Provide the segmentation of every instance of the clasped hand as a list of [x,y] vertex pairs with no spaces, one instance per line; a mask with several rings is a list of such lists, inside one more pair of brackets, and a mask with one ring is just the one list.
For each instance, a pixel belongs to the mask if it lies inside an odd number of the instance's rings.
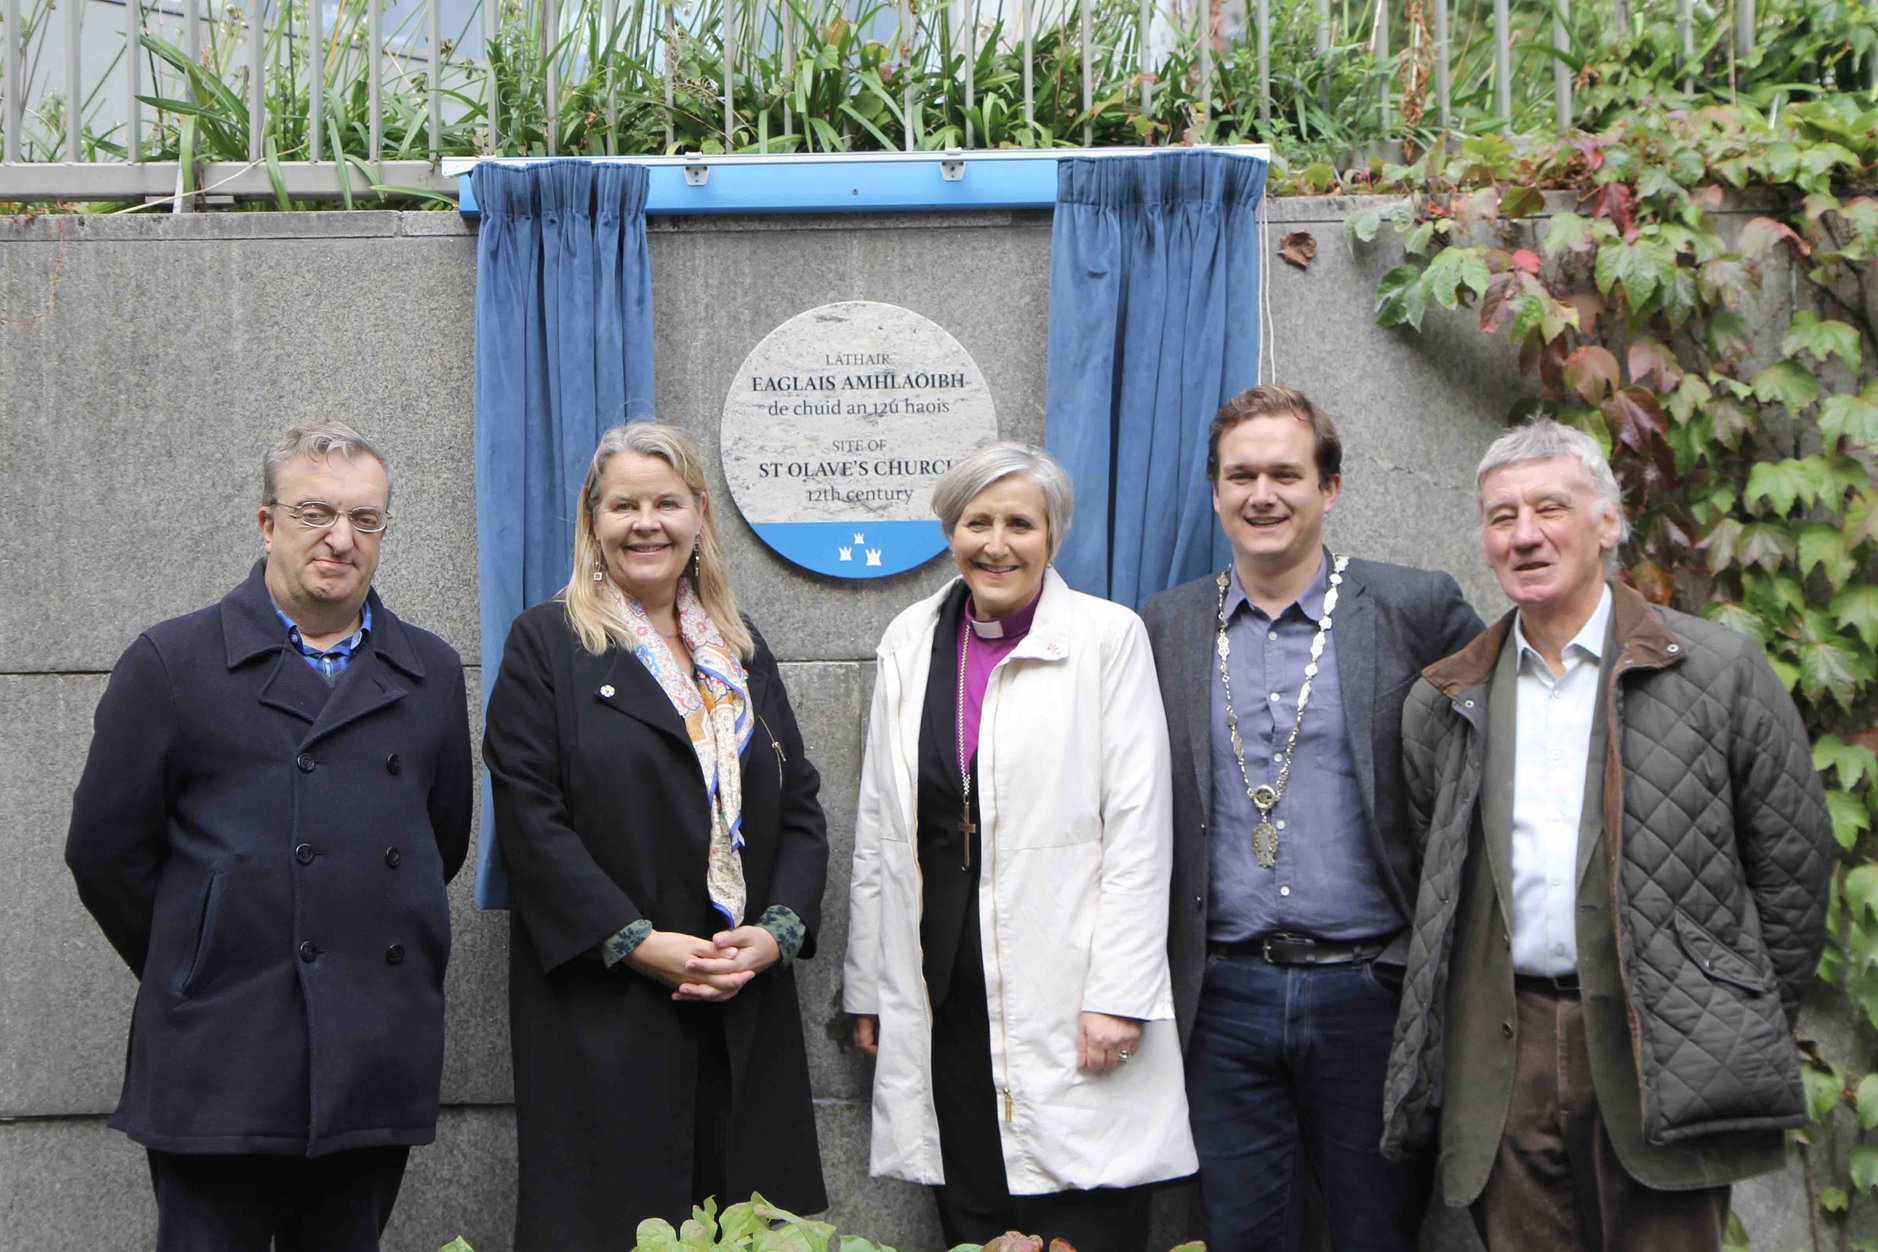
[[707,939],[673,931],[654,931],[623,959],[630,968],[673,989],[671,998],[678,1001],[719,1002],[733,998],[749,980],[778,962],[781,954],[775,937],[761,926],[748,925],[720,932]]

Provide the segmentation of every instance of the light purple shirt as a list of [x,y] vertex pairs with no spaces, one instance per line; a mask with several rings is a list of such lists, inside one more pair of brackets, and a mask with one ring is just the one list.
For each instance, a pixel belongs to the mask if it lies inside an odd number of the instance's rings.
[[979,741],[984,699],[990,677],[997,664],[1012,652],[1031,627],[1042,591],[1028,605],[998,621],[982,622],[975,619],[973,601],[968,597],[961,623],[958,644],[963,647],[968,629],[972,636],[966,655],[963,678],[962,733],[964,758],[968,765],[975,755]]

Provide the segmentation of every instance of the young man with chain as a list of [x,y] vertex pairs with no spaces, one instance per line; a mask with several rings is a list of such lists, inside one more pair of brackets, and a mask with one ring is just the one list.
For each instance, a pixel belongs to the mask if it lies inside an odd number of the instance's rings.
[[1483,628],[1451,577],[1329,552],[1322,531],[1341,488],[1341,443],[1332,421],[1296,389],[1262,385],[1229,399],[1210,424],[1208,465],[1214,505],[1234,557],[1230,568],[1157,595],[1143,608],[1158,667],[1173,752],[1175,847],[1169,941],[1177,1020],[1183,1041],[1208,1245],[1212,1252],[1300,1249],[1307,1181],[1313,1177],[1326,1199],[1332,1242],[1340,1252],[1413,1250],[1427,1198],[1426,1165],[1385,1161],[1380,1154],[1382,1095],[1417,884],[1400,783],[1399,732],[1403,700],[1422,667],[1461,648]]

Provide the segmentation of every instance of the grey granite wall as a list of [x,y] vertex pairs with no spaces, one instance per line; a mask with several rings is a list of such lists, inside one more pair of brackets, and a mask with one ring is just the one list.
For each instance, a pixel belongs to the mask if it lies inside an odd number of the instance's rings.
[[[0,684],[0,988],[0,1252],[148,1246],[154,1221],[141,1152],[102,1125],[116,1098],[133,982],[80,909],[60,858],[70,794],[88,743],[90,715],[115,658],[144,625],[218,598],[260,552],[253,526],[259,450],[280,426],[317,415],[345,415],[380,440],[394,464],[398,521],[385,549],[379,588],[400,613],[441,633],[478,668],[471,380],[475,236],[453,214],[322,214],[0,220]],[[1041,439],[1050,218],[1002,214],[655,222],[651,233],[661,411],[714,449],[724,388],[740,359],[775,325],[818,303],[859,297],[903,304],[946,326],[985,370],[1006,436]],[[1371,325],[1374,280],[1395,259],[1386,245],[1353,259],[1337,239],[1345,205],[1305,199],[1275,204],[1272,231],[1313,230],[1321,247],[1309,272],[1272,261],[1276,377],[1311,392],[1343,422],[1348,453],[1332,542],[1360,554],[1453,570],[1486,614],[1500,605],[1476,551],[1469,490],[1472,464],[1508,406],[1506,360],[1456,318],[1419,337]],[[776,648],[824,783],[834,845],[824,957],[805,966],[803,1006],[835,1221],[909,1251],[938,1246],[926,1199],[917,1189],[866,1178],[867,1063],[844,1045],[837,1011],[847,869],[873,642],[891,614],[947,577],[944,561],[878,582],[842,583],[799,573],[779,562],[729,512],[731,562],[744,601]],[[506,918],[474,910],[467,873],[457,884],[443,1119],[437,1145],[416,1153],[387,1246],[421,1252],[462,1233],[482,1252],[507,1248],[514,1180],[504,985]],[[1191,1233],[1189,1197],[1171,1194],[1160,1217],[1168,1243]]]

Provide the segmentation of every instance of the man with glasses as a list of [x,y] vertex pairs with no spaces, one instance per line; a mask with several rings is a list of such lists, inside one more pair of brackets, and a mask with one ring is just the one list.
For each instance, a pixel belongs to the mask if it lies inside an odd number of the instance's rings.
[[96,713],[92,748],[74,799],[66,855],[82,901],[139,980],[122,1098],[110,1124],[146,1147],[157,1201],[159,1250],[375,1252],[399,1190],[410,1146],[434,1140],[443,1049],[443,977],[451,935],[445,886],[466,855],[473,790],[463,665],[447,643],[396,618],[371,588],[391,514],[389,473],[382,455],[351,426],[331,421],[288,430],[265,455],[259,526],[266,555],[220,603],[145,630],[118,662]]

